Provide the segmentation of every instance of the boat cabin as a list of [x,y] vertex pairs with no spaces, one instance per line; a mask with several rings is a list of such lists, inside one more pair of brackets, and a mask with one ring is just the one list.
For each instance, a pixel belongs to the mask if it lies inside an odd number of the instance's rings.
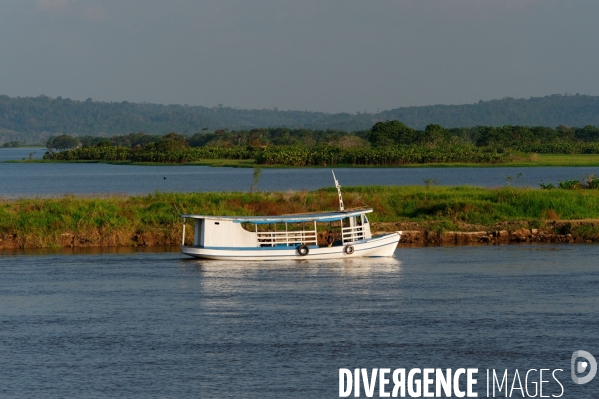
[[[193,219],[194,236],[193,247],[200,248],[241,248],[274,247],[318,246],[318,231],[324,232],[333,231],[335,240],[334,245],[344,245],[372,238],[369,221],[366,214],[371,213],[372,209],[351,210],[321,213],[311,213],[276,216],[225,216],[183,215],[183,229],[182,246],[185,246],[185,227],[187,219]],[[324,241],[320,243],[327,245]]]

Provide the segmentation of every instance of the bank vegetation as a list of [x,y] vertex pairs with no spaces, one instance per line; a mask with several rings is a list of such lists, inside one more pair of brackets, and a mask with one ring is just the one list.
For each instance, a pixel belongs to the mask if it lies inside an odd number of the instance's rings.
[[230,132],[225,129],[186,136],[174,132],[163,136],[148,135],[142,132],[108,138],[87,136],[79,138],[63,135],[50,138],[47,143],[49,151],[43,158],[49,161],[89,161],[180,164],[201,162],[208,160],[250,160],[257,165],[286,166],[326,166],[337,165],[360,166],[390,166],[436,164],[464,164],[491,165],[535,161],[539,155],[585,155],[590,156],[599,154],[599,129],[592,126],[577,128],[561,126],[556,128],[519,126],[456,128],[449,129],[431,123],[422,130],[413,129],[399,121],[377,122],[370,130],[350,133],[346,131],[272,128]]
[[[2,199],[0,203],[0,248],[45,248],[99,246],[164,246],[179,245],[182,227],[180,213],[214,215],[277,215],[290,213],[335,210],[337,206],[337,196],[334,188],[312,191],[233,193],[158,193],[140,196],[77,197]],[[507,236],[509,241],[533,241],[542,235],[541,241],[599,241],[599,190],[567,189],[544,190],[507,187],[496,189],[468,187],[444,187],[434,186],[388,187],[375,186],[371,187],[344,187],[344,200],[347,208],[369,206],[374,209],[371,219],[373,231],[379,232],[400,230],[409,231],[405,239],[424,243],[443,242],[442,236],[457,231],[460,237],[470,237],[479,242],[497,241],[489,238]]]

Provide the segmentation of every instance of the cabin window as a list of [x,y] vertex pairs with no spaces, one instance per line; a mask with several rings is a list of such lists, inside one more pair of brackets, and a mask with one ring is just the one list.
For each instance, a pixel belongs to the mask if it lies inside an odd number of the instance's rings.
[[364,225],[365,224],[369,223],[367,218],[366,215],[362,215],[364,221]]
[[219,222],[215,222],[215,225],[219,225]]

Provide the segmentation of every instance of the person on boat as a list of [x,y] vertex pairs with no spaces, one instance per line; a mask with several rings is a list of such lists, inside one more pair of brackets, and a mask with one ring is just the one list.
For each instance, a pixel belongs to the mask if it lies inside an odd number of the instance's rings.
[[327,236],[326,239],[327,245],[328,247],[332,247],[334,241],[334,237],[333,236],[332,231],[329,231]]

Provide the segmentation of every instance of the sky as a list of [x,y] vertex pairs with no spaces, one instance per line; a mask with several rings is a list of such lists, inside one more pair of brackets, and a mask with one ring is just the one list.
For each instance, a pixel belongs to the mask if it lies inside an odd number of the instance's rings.
[[406,106],[471,103],[505,97],[524,98],[561,93],[599,95],[598,0],[581,0],[215,0],[1,0],[0,5],[0,94],[15,96],[50,96],[84,100],[145,102],[258,109],[303,110],[329,112],[374,112]]

